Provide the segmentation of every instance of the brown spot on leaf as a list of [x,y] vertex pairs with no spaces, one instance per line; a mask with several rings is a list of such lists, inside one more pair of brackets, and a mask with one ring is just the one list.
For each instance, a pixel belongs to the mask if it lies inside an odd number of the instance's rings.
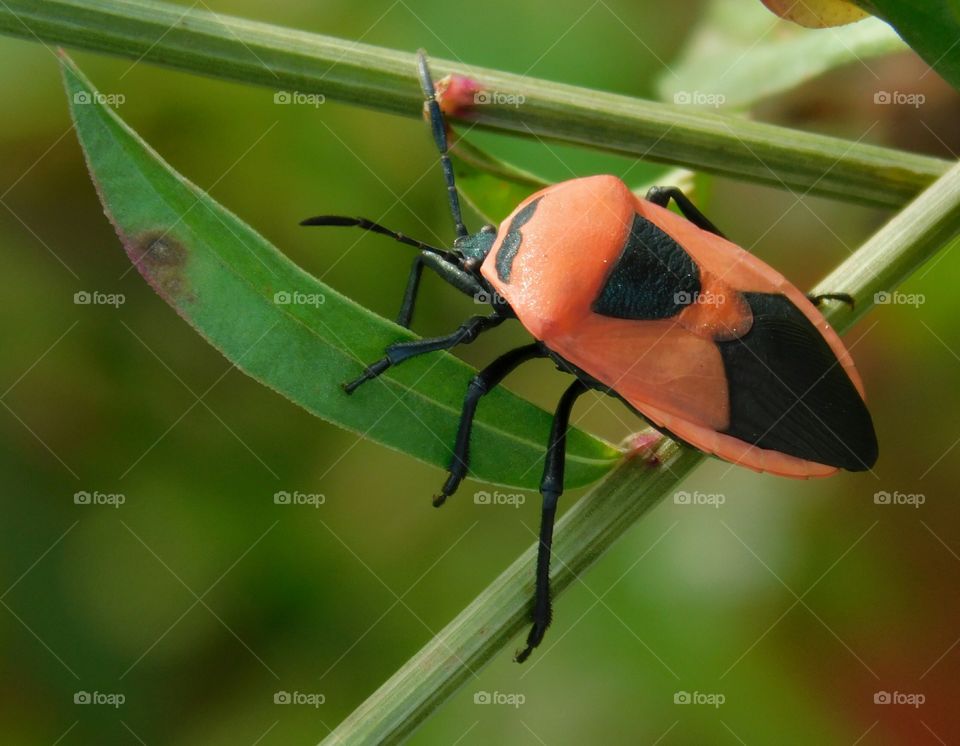
[[186,276],[185,271],[189,256],[185,247],[172,236],[162,231],[149,231],[133,237],[131,241],[125,242],[128,254],[136,267],[152,287],[170,304],[176,305],[193,299]]

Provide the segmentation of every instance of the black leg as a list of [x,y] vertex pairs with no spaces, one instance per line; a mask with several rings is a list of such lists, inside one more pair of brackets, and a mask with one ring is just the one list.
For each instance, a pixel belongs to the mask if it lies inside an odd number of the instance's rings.
[[855,303],[853,296],[846,293],[825,293],[823,294],[810,294],[806,297],[816,306],[819,307],[825,300],[834,300],[842,302],[848,305],[853,310]]
[[572,407],[578,398],[590,388],[587,384],[578,379],[564,392],[555,412],[540,490],[543,497],[539,543],[537,559],[535,596],[531,617],[533,624],[527,638],[526,647],[514,657],[521,664],[541,642],[552,618],[550,583],[550,559],[554,524],[558,500],[563,491],[566,439]]
[[416,299],[418,292],[422,275],[424,263],[422,255],[415,258],[412,264],[409,275],[400,310],[397,317],[396,323],[406,328],[410,328]]
[[429,116],[432,134],[440,155],[441,164],[447,187],[449,202],[457,237],[467,236],[468,232],[463,222],[457,189],[456,190],[453,168],[448,153],[448,147],[445,122],[442,112],[436,99],[434,85],[428,67],[424,50],[419,50],[417,54],[417,60],[419,76]]
[[523,363],[535,358],[544,357],[546,353],[538,342],[508,351],[475,375],[468,386],[463,405],[453,454],[449,468],[449,475],[440,493],[433,500],[434,507],[439,507],[455,492],[467,474],[469,463],[470,438],[476,410],[480,399],[503,381],[505,377]]
[[[403,300],[397,319],[399,325],[409,328],[424,266],[429,266],[454,285],[458,287],[471,281],[461,278],[465,273],[445,257],[447,252],[382,226],[366,218],[329,215],[323,215],[304,219],[300,224],[304,226],[336,226],[355,227],[390,237],[401,243],[420,249],[421,253],[412,264]],[[471,287],[466,292],[474,294],[482,289],[474,279]],[[453,279],[449,278],[450,274],[457,276]]]
[[645,196],[645,199],[662,207],[666,207],[672,198],[683,215],[697,227],[721,237],[725,237],[723,233],[693,204],[679,188],[654,186],[650,188]]
[[392,366],[416,356],[442,350],[450,349],[458,345],[471,343],[481,333],[502,323],[507,317],[493,314],[489,316],[474,316],[465,321],[457,330],[447,336],[396,343],[386,348],[384,357],[367,367],[363,374],[356,379],[343,385],[345,392],[351,394],[362,384],[379,376]]
[[476,277],[445,258],[428,252],[423,252],[414,262],[411,268],[400,310],[397,319],[399,325],[409,328],[412,318],[424,266],[430,268],[442,279],[465,294],[475,298],[489,294]]

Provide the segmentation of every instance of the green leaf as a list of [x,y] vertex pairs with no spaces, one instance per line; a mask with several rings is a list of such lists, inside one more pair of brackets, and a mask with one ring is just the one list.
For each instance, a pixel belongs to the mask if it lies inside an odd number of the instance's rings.
[[870,18],[847,26],[825,29],[808,29],[778,19],[759,3],[733,3],[714,0],[677,61],[661,76],[658,87],[662,99],[676,103],[719,108],[746,108],[760,100],[791,89],[833,68],[908,49],[902,40],[881,20]]
[[941,76],[955,88],[960,89],[960,7],[955,0],[855,0],[862,8],[887,21],[916,52]]
[[[300,269],[247,225],[177,173],[119,119],[70,60],[64,57],[62,68],[76,130],[100,198],[131,260],[149,283],[196,330],[240,369],[321,418],[444,469],[449,460],[465,388],[473,369],[451,355],[435,354],[414,359],[347,397],[338,384],[361,373],[364,364],[380,357],[386,345],[412,334],[362,308]],[[474,434],[473,473],[479,480],[525,488],[538,486],[551,416],[507,391],[498,388],[485,398]],[[591,482],[607,472],[620,456],[616,448],[580,431],[570,432],[567,480],[570,487]]]

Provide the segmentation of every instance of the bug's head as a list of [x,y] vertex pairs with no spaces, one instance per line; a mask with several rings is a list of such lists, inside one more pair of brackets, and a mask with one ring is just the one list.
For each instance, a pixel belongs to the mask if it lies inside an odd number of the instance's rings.
[[476,233],[457,238],[454,243],[454,249],[463,257],[462,264],[463,268],[472,272],[476,272],[490,251],[495,241],[497,233],[496,227],[487,223]]

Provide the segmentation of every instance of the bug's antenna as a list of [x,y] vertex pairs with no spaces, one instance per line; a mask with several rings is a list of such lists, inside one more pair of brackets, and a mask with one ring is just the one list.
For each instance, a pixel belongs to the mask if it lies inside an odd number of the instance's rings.
[[464,237],[469,235],[462,218],[461,209],[452,166],[448,153],[448,146],[444,116],[436,99],[434,84],[428,68],[425,50],[421,49],[417,53],[417,62],[420,81],[429,115],[431,130],[439,153],[444,176],[447,186],[450,207],[455,226],[455,231],[458,237]]
[[362,229],[390,237],[401,243],[426,251],[440,255],[447,255],[445,251],[382,226],[366,218],[330,215],[322,215],[308,218],[299,223],[303,226],[335,226],[358,227]]

